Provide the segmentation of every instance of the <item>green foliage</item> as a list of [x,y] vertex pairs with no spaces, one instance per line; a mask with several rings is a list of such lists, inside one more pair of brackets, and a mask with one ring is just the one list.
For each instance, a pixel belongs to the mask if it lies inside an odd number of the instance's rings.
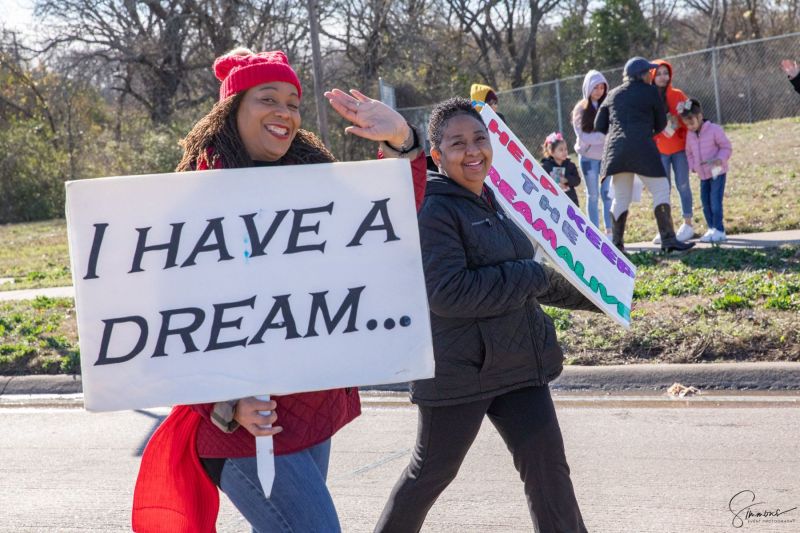
[[569,310],[559,308],[544,306],[543,310],[550,316],[553,321],[557,331],[564,331],[569,329],[571,324],[571,314]]
[[593,69],[623,64],[631,57],[635,55],[642,55],[650,46],[654,38],[654,32],[649,26],[641,9],[640,3],[634,0],[609,0],[600,8],[592,13],[590,20],[588,46]]
[[74,302],[70,299],[39,297],[32,301],[7,302],[0,305],[0,374],[77,372],[79,368],[79,359],[75,328]]
[[560,61],[558,66],[561,72],[554,73],[551,77],[555,78],[581,74],[594,67],[592,57],[591,49],[587,44],[589,40],[587,37],[588,29],[580,15],[574,14],[563,19],[562,23],[556,30],[556,39],[558,44]]
[[0,223],[63,217],[64,195],[63,183],[65,178],[64,167],[67,155],[55,145],[53,136],[43,121],[35,119],[12,119],[0,129]]
[[750,303],[740,295],[727,293],[722,296],[713,300],[711,305],[714,310],[730,310],[750,307]]
[[634,300],[657,300],[664,297],[696,296],[715,297],[712,303],[715,309],[731,309],[761,305],[768,309],[800,310],[800,246],[787,246],[773,249],[714,249],[696,250],[680,258],[651,253],[633,254],[631,260],[637,264],[637,278],[634,293]]

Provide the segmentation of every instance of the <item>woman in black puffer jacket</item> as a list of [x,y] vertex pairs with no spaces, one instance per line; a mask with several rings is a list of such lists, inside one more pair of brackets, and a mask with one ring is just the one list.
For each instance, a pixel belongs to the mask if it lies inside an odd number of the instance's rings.
[[667,123],[665,107],[656,87],[650,84],[652,79],[651,71],[659,66],[640,57],[634,57],[627,62],[624,69],[625,82],[611,91],[599,109],[595,121],[595,130],[607,135],[602,159],[600,175],[603,180],[610,178],[614,189],[614,196],[611,207],[612,221],[612,240],[620,251],[624,251],[624,233],[633,191],[634,175],[638,175],[653,197],[654,214],[661,239],[662,251],[685,250],[692,248],[695,244],[682,242],[677,239],[671,214],[670,197],[670,188],[656,143],[653,137],[664,129]]
[[560,274],[532,260],[535,251],[527,237],[506,215],[491,191],[483,183],[492,162],[492,149],[488,133],[480,116],[465,98],[454,98],[435,107],[428,127],[433,157],[441,173],[429,172],[425,200],[419,214],[422,255],[430,305],[436,370],[435,378],[412,383],[412,401],[419,406],[419,426],[416,446],[410,464],[395,486],[375,531],[408,533],[419,531],[431,506],[454,477],[477,434],[484,416],[488,416],[512,452],[514,463],[523,481],[533,522],[541,532],[586,532],[572,486],[561,434],[547,383],[561,374],[563,357],[552,320],[543,311],[539,303],[574,309],[598,309]]

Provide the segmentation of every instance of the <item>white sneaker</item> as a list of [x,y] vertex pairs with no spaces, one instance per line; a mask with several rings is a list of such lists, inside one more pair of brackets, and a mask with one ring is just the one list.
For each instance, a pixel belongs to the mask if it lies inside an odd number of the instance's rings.
[[657,233],[655,237],[653,238],[652,243],[657,245],[661,244],[661,238],[660,233]]
[[715,229],[710,242],[717,243],[721,243],[726,241],[727,239],[726,233],[723,231],[717,230]]
[[677,240],[683,242],[687,241],[692,238],[694,234],[694,230],[692,226],[685,223],[682,223],[676,235]]
[[704,233],[705,234],[699,238],[700,242],[707,243],[712,242],[714,236],[716,231],[715,229],[709,229]]

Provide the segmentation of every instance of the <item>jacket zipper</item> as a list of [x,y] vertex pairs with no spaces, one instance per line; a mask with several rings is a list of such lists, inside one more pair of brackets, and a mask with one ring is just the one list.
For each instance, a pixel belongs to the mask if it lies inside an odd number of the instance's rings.
[[[529,304],[526,299],[524,306],[529,327],[529,332],[536,355],[537,367],[540,379],[546,382],[546,377],[543,370],[542,354],[534,337],[533,324],[530,312]],[[513,236],[506,226],[506,222],[507,218],[497,208],[495,211],[501,225],[504,229],[511,242],[517,257],[521,257],[519,251]]]

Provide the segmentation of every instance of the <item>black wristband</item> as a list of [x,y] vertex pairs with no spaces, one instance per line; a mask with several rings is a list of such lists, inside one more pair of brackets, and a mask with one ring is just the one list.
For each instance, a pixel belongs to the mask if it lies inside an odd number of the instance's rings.
[[412,132],[413,140],[411,147],[407,149],[398,149],[393,146],[388,142],[385,143],[388,147],[402,155],[408,154],[409,153],[420,147],[419,139],[415,128],[409,123],[407,123]]

